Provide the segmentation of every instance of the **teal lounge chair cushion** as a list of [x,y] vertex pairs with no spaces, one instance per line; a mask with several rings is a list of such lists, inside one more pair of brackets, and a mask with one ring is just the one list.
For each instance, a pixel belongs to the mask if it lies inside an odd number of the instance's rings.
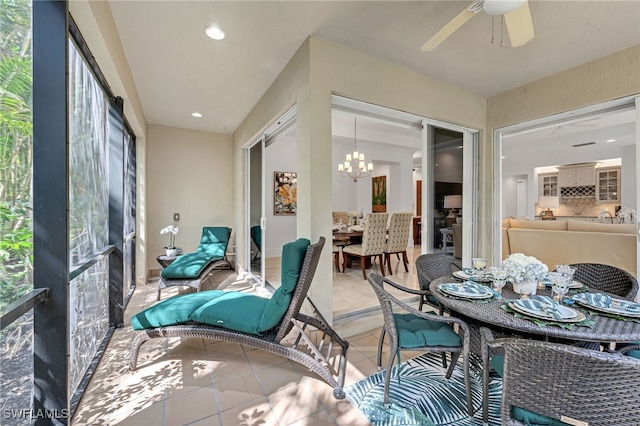
[[211,293],[208,291],[175,296],[167,299],[135,315],[131,320],[133,329],[138,330],[160,327],[185,323],[189,321],[191,313],[211,299]]
[[163,278],[172,279],[196,279],[210,263],[215,261],[222,260],[224,256],[214,256],[204,253],[189,253],[177,257],[177,259],[170,265],[167,268],[163,269],[161,274]]
[[395,313],[393,314],[398,334],[398,340],[400,347],[407,348],[412,348],[428,346],[442,346],[459,347],[461,343],[459,335],[447,324],[439,321],[433,321],[419,317],[413,314],[399,314]]
[[307,248],[311,244],[308,239],[301,238],[293,242],[285,244],[282,249],[281,272],[281,286],[274,293],[269,300],[260,319],[258,327],[259,332],[266,331],[277,325],[281,320],[289,306],[292,297],[291,295],[295,288],[300,274]]
[[269,299],[246,293],[230,291],[219,291],[220,294],[216,294],[214,298],[197,309],[190,315],[190,319],[196,322],[208,324],[221,327],[232,330],[259,335],[261,332],[258,327],[262,314]]
[[202,254],[208,254],[217,257],[224,257],[229,242],[230,234],[230,229],[227,227],[203,227],[203,230],[200,244],[196,252]]

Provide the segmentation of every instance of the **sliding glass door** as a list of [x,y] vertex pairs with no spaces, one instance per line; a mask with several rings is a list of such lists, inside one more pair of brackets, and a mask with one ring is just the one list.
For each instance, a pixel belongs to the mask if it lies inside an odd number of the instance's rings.
[[248,263],[247,268],[250,272],[258,281],[263,282],[264,272],[265,265],[263,261],[264,242],[262,237],[264,228],[264,178],[263,174],[264,166],[263,154],[264,148],[264,138],[260,138],[246,151],[248,172],[247,199],[248,206],[247,213],[246,230],[245,234],[247,238],[245,245],[247,252],[246,258]]
[[280,258],[283,245],[297,238],[296,212],[297,204],[296,123],[296,110],[294,106],[280,117],[245,149],[245,165],[247,173],[245,201],[247,205],[245,224],[247,269],[256,280],[262,283],[267,282],[276,287],[280,285]]

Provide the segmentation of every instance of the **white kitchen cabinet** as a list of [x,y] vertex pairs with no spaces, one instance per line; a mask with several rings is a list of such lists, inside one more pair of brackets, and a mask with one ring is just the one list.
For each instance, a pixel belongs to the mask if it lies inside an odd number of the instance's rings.
[[600,168],[596,169],[596,202],[601,203],[615,203],[620,202],[620,167],[611,167],[607,168]]
[[558,182],[560,187],[592,186],[596,184],[595,179],[595,172],[594,163],[564,167],[559,167]]
[[538,175],[539,181],[539,195],[546,197],[556,197],[559,195],[558,184],[558,173],[547,173]]

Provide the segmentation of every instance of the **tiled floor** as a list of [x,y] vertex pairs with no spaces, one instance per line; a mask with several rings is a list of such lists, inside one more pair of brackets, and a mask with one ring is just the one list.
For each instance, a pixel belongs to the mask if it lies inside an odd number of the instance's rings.
[[[129,324],[132,315],[156,302],[156,280],[137,288],[125,312],[125,328],[116,330],[74,416],[72,425],[158,425],[367,425],[368,421],[346,400],[333,399],[331,387],[305,368],[284,358],[237,344],[192,338],[151,339],[142,346],[136,372],[128,372],[128,359],[133,332]],[[346,383],[351,384],[375,372],[377,344],[379,332],[378,328],[348,338],[350,343]],[[203,288],[224,288],[264,293],[262,288],[237,280],[234,273],[220,270]],[[163,299],[179,292],[175,287],[163,290]]]

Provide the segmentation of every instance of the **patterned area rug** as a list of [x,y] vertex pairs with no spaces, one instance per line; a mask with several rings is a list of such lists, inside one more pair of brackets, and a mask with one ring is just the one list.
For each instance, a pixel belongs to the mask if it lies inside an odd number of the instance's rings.
[[[470,373],[473,404],[476,413],[471,417],[467,414],[462,364],[460,359],[449,381],[445,377],[446,370],[442,368],[440,354],[427,353],[409,360],[393,367],[390,389],[391,410],[385,410],[383,406],[384,384],[384,371],[379,372],[345,388],[348,400],[363,413],[373,426],[402,425],[453,425],[457,426],[482,425],[482,366],[479,359],[472,357],[470,364]],[[499,377],[492,377],[489,386],[489,425],[500,425],[500,409],[502,382]]]

